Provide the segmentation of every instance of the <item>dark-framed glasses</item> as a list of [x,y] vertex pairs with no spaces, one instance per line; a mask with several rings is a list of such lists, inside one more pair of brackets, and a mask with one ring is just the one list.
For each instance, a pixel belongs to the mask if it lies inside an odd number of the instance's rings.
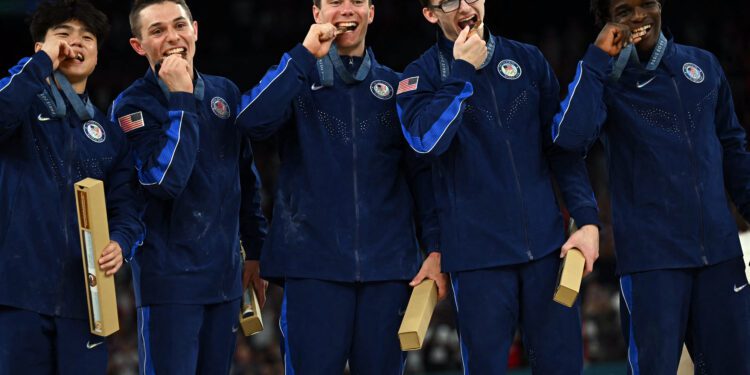
[[[436,5],[429,5],[428,8],[435,9],[441,9],[444,13],[448,13],[456,11],[460,6],[460,0],[445,0]],[[465,3],[470,4],[474,3],[479,0],[463,0]]]

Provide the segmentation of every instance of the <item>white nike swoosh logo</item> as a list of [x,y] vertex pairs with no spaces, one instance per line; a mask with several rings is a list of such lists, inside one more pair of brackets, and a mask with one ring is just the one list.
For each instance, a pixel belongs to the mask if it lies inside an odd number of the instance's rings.
[[104,342],[105,341],[100,341],[102,342],[99,342],[92,344],[89,342],[88,341],[86,345],[87,349],[92,349],[98,346],[103,344]]
[[50,118],[46,117],[45,117],[40,113],[37,118],[40,122],[45,122],[50,120]]
[[738,293],[744,289],[749,285],[747,284],[745,284],[739,287],[736,286],[736,283],[734,287],[734,292],[737,293]]
[[317,84],[313,84],[311,87],[312,92],[313,91],[317,91],[324,88],[325,86]]
[[238,331],[239,327],[237,326],[236,326],[232,328],[232,332],[235,333]]
[[637,86],[639,89],[644,87],[646,86],[653,81],[656,77],[655,76],[650,79],[642,83],[641,82],[637,82]]

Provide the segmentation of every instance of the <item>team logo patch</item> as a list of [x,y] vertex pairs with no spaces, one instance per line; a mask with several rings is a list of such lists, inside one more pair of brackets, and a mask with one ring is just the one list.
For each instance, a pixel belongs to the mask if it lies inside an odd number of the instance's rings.
[[118,118],[118,122],[120,127],[125,134],[136,129],[144,127],[145,125],[143,118],[142,112],[141,111],[135,112]]
[[399,82],[397,91],[397,95],[408,92],[417,90],[419,80],[419,76],[407,78]]
[[370,88],[373,95],[382,100],[387,100],[393,97],[393,89],[391,85],[387,82],[380,80],[376,80],[371,83]]
[[230,116],[230,110],[229,106],[226,101],[226,100],[220,97],[214,97],[211,101],[211,107],[214,114],[221,119],[228,119]]
[[83,128],[84,132],[89,139],[94,142],[98,143],[102,143],[106,139],[106,135],[104,130],[98,122],[90,120],[83,124]]
[[514,61],[506,59],[502,61],[498,64],[498,71],[501,76],[506,79],[511,80],[515,80],[521,77],[522,73],[522,69],[520,65]]
[[685,74],[686,78],[695,83],[701,83],[705,80],[705,75],[703,71],[700,67],[695,64],[691,63],[687,63],[683,65],[683,73]]

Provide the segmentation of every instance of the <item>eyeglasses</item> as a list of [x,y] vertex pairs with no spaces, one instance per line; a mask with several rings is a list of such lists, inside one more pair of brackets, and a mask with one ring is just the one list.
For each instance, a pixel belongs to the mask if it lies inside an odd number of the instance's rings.
[[[444,13],[448,13],[456,11],[460,6],[460,0],[443,0],[440,4],[436,5],[428,5],[427,7],[431,9],[441,9]],[[468,4],[472,4],[479,0],[462,0]]]

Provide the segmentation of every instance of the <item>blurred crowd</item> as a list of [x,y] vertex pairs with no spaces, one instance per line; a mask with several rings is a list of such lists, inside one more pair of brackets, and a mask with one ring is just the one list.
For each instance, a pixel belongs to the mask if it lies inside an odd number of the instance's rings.
[[[187,1],[200,25],[196,68],[200,71],[229,77],[244,91],[255,85],[268,68],[278,61],[282,53],[301,41],[312,21],[311,2],[296,0],[227,0],[219,2]],[[744,126],[750,125],[750,24],[743,18],[750,14],[750,2],[733,0],[707,3],[690,0],[665,2],[664,23],[677,42],[701,47],[714,53],[722,64],[733,90],[737,115]],[[568,2],[493,1],[487,1],[486,24],[492,32],[539,46],[557,73],[564,92],[574,74],[576,63],[597,34],[586,1]],[[601,255],[594,274],[585,280],[581,296],[586,360],[591,363],[624,360],[626,352],[619,326],[619,299],[609,215],[605,169],[600,150],[592,153],[588,161],[603,220]],[[376,17],[368,35],[368,44],[372,46],[380,62],[399,71],[435,41],[436,30],[423,20],[417,0],[376,0]],[[146,61],[132,51],[127,41],[130,35],[127,17],[130,1],[104,0],[93,2],[111,17],[112,34],[101,51],[98,67],[92,78],[90,94],[100,108],[105,109],[118,93],[146,71]],[[270,297],[263,313],[266,330],[261,334],[248,338],[238,336],[234,374],[283,374],[283,366],[279,346],[280,335],[277,327],[281,296],[280,287],[273,286],[269,289]],[[407,373],[456,373],[461,370],[460,352],[450,298],[438,305],[425,348],[408,354]],[[137,328],[129,268],[125,267],[117,275],[121,331],[110,339],[110,374],[137,374]],[[34,1],[27,1],[27,7],[19,6],[20,0],[0,1],[0,28],[7,37],[0,63],[6,70],[22,57],[31,54],[33,45],[21,17],[24,9],[32,9]],[[519,339],[512,349],[509,366],[519,368],[524,366],[525,360]]]

